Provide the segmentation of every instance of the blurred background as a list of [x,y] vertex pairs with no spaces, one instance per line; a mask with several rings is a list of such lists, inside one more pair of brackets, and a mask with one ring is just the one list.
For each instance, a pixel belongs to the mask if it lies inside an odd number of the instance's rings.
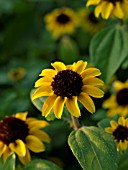
[[[8,115],[11,115],[20,112],[29,111],[29,116],[33,116],[42,119],[41,112],[36,109],[33,105],[30,99],[30,90],[34,87],[34,83],[38,78],[38,76],[42,69],[49,67],[50,69],[50,63],[59,60],[66,64],[70,64],[75,61],[82,59],[90,62],[89,53],[89,44],[91,39],[97,31],[105,27],[109,23],[110,25],[111,21],[105,21],[95,18],[93,14],[93,8],[90,8],[90,12],[85,10],[85,0],[0,0],[0,119]],[[60,166],[64,169],[69,170],[80,170],[81,168],[78,164],[75,158],[72,154],[67,143],[67,139],[71,129],[67,122],[60,120],[50,121],[51,126],[46,129],[46,130],[50,135],[52,139],[51,146],[48,145],[45,153],[33,155],[33,159],[38,157],[39,158],[43,158],[54,162]],[[57,8],[61,8],[63,7],[67,7],[73,10],[75,15],[77,14],[78,24],[74,31],[70,34],[64,34],[59,36],[55,38],[52,33],[52,32],[48,30],[45,22],[44,17],[55,9]],[[97,104],[97,108],[101,106],[98,102]],[[91,124],[89,123],[90,119],[88,119],[87,125]],[[88,112],[85,118],[89,117]],[[85,119],[82,116],[80,120]],[[124,78],[125,81],[125,75]]]

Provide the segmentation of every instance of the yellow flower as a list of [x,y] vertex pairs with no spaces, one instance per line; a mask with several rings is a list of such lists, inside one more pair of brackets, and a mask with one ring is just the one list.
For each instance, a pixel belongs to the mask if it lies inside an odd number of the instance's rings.
[[79,21],[80,19],[79,23],[82,28],[87,31],[91,33],[94,33],[101,29],[105,24],[104,22],[96,18],[93,11],[88,10],[84,8],[83,8],[78,11]]
[[62,35],[66,34],[70,34],[74,32],[76,27],[77,27],[78,23],[78,19],[75,13],[72,9],[68,8],[64,7],[66,8],[56,9],[50,13],[46,15],[44,19],[45,19],[46,25],[47,30],[51,31],[53,35],[54,38],[57,38],[61,36]]
[[95,112],[95,107],[93,101],[90,96],[97,98],[101,98],[104,94],[102,90],[98,88],[103,85],[103,81],[98,78],[95,78],[95,76],[99,76],[101,73],[99,69],[95,68],[86,68],[87,63],[81,60],[79,61],[75,63],[75,62],[71,65],[67,65],[67,67],[64,63],[60,62],[55,62],[51,64],[54,68],[55,69],[44,69],[40,75],[40,76],[44,76],[35,82],[35,87],[38,87],[32,96],[32,100],[33,100],[42,96],[49,96],[45,101],[43,106],[42,109],[42,115],[46,117],[49,115],[51,110],[53,109],[55,116],[60,119],[62,115],[64,105],[65,103],[68,110],[73,116],[78,117],[81,115],[77,100],[82,103],[82,104],[88,111],[92,113]]
[[112,134],[112,135],[114,138],[117,145],[117,150],[121,150],[125,151],[128,147],[128,117],[126,120],[124,117],[120,117],[118,120],[118,123],[112,120],[111,122],[110,120],[110,123],[111,127],[109,127],[105,128],[105,131],[111,134]]
[[95,12],[95,16],[98,17],[99,17],[100,13],[101,15],[104,19],[113,18],[111,17],[116,17],[121,19],[125,17],[128,17],[128,0],[88,0],[86,5],[87,7],[91,5],[96,5]]
[[24,68],[20,67],[15,68],[11,69],[8,73],[8,77],[12,80],[17,81],[23,78],[24,77],[26,72]]
[[103,107],[107,109],[108,109],[107,116],[113,116],[117,114],[118,114],[125,117],[128,115],[128,79],[125,83],[119,82],[121,81],[116,81],[113,83],[113,87],[116,93],[111,95],[110,98],[108,98],[105,102],[104,100]]
[[15,115],[6,117],[2,120],[0,122],[0,156],[4,155],[3,156],[3,159],[6,160],[9,155],[13,152],[17,154],[19,158],[20,161],[24,164],[26,164],[31,161],[31,158],[29,150],[30,150],[36,153],[42,152],[45,150],[45,146],[43,142],[50,142],[50,138],[48,135],[48,134],[41,130],[40,129],[45,127],[49,125],[46,121],[40,120],[30,117],[31,118],[26,118],[27,114],[27,112],[23,112],[25,113],[18,113]]

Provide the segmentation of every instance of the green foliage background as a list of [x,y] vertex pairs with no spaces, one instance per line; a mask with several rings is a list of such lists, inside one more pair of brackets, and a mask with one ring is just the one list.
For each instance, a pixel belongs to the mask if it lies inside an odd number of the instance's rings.
[[[128,34],[126,31],[128,28],[127,22],[126,21],[127,28],[122,27],[116,19],[105,21],[105,27],[95,35],[80,28],[76,29],[75,33],[62,39],[54,40],[50,32],[47,32],[44,21],[44,16],[49,12],[56,8],[67,6],[77,11],[79,9],[85,7],[85,0],[4,0],[0,0],[0,119],[4,118],[5,116],[14,114],[20,112],[28,111],[30,116],[36,117],[40,119],[45,119],[41,116],[41,112],[34,105],[40,106],[40,102],[44,102],[38,100],[33,105],[30,98],[30,94],[31,90],[34,86],[34,82],[38,79],[38,75],[43,68],[51,67],[49,63],[59,60],[67,64],[69,64],[80,59],[85,60],[94,66],[100,69],[102,73],[101,77],[106,83],[110,83],[110,79],[115,75],[119,81],[125,81],[128,77],[127,75],[128,71]],[[81,170],[85,164],[89,165],[88,160],[93,159],[94,153],[83,163],[83,157],[79,157],[79,150],[76,149],[82,145],[78,141],[84,137],[85,143],[95,138],[87,128],[81,135],[81,129],[77,132],[72,132],[72,129],[66,121],[62,120],[55,120],[50,122],[50,126],[45,129],[52,139],[51,144],[47,144],[45,153],[36,154],[32,153],[32,164],[24,167],[17,160],[14,155],[10,156],[5,165],[3,165],[2,159],[1,161],[0,168],[8,170],[7,167],[12,167],[12,170],[31,170],[34,165],[35,170],[50,170],[51,165],[55,170],[61,170],[61,168],[67,170]],[[96,114],[92,116],[81,106],[82,114],[79,120],[82,125],[91,126],[97,126],[97,122],[105,117],[105,112],[101,107],[102,103],[109,94],[106,94],[103,99],[95,99],[96,109],[97,109]],[[12,68],[23,67],[26,72],[25,76],[20,80],[16,81],[12,80],[8,77],[8,73]],[[128,166],[126,159],[127,153],[126,156],[122,156],[120,160],[119,170],[126,170]],[[103,141],[106,136],[100,137],[100,133],[103,132],[96,129],[95,134],[100,141],[97,141],[97,145],[101,141],[101,146],[105,146]],[[107,148],[108,155],[116,153],[114,149],[110,150]],[[85,152],[89,152],[89,146],[85,146]],[[104,161],[103,170],[108,170],[104,168],[107,163],[108,162]],[[117,161],[117,155],[115,154],[112,158]],[[103,122],[99,122],[99,127],[107,121]],[[77,138],[74,137],[76,133],[80,133]],[[98,167],[97,162],[94,161],[94,165]],[[36,166],[40,162],[40,169]],[[96,143],[92,145],[96,148]],[[89,136],[85,133],[89,132]],[[113,165],[112,161],[109,165]],[[115,170],[112,166],[111,170]],[[117,168],[117,163],[114,167]],[[55,119],[53,117],[48,119]],[[73,139],[74,144],[71,143]],[[72,151],[76,157],[73,156]],[[105,154],[102,152],[101,156]],[[16,160],[16,166],[14,166]],[[65,115],[67,114],[65,110]],[[91,170],[91,168],[86,170]],[[78,158],[79,164],[77,161]]]

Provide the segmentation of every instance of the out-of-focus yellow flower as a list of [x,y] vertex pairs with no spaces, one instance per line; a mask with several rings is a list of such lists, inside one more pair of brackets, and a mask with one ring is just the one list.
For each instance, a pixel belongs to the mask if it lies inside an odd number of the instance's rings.
[[101,20],[95,17],[94,12],[84,8],[83,8],[78,11],[79,21],[80,26],[86,31],[92,33],[94,33],[100,30],[105,24],[106,23],[102,21],[104,20]]
[[21,79],[25,76],[26,72],[26,70],[25,69],[21,67],[19,67],[11,69],[8,73],[8,76],[11,80],[16,81],[20,80]]
[[112,135],[114,138],[117,145],[117,150],[120,150],[125,151],[128,147],[128,117],[126,120],[124,117],[120,117],[118,120],[118,123],[112,120],[111,122],[110,120],[110,124],[112,126],[110,127],[105,128],[105,131],[111,134],[112,134]]
[[95,5],[96,6],[95,11],[95,16],[98,17],[99,17],[100,13],[101,15],[104,19],[113,18],[111,17],[116,17],[121,19],[125,17],[128,17],[128,0],[88,0],[86,5],[87,7],[91,5]]
[[26,118],[27,114],[27,112],[23,112],[25,113],[18,113],[15,115],[6,117],[2,120],[0,122],[0,156],[4,155],[3,156],[3,159],[6,160],[9,155],[13,152],[17,154],[18,156],[20,161],[24,164],[26,164],[31,161],[31,158],[29,150],[30,150],[36,153],[42,152],[45,150],[45,146],[43,142],[50,142],[50,138],[48,134],[40,129],[45,127],[49,125],[49,123],[45,121],[30,117],[31,118]]
[[117,114],[118,114],[125,117],[126,116],[128,115],[128,79],[127,81],[123,83],[124,82],[116,81],[113,83],[113,87],[115,91],[115,94],[112,94],[105,102],[104,100],[103,107],[107,109],[108,109],[107,116],[113,116]]
[[54,68],[55,69],[45,69],[41,72],[40,76],[44,76],[35,82],[35,87],[38,87],[32,96],[32,100],[44,96],[49,96],[45,101],[43,106],[42,109],[42,115],[46,117],[49,115],[51,110],[53,109],[55,116],[60,119],[62,115],[64,105],[65,103],[68,110],[73,116],[78,117],[81,115],[77,100],[82,103],[82,104],[89,112],[94,113],[95,111],[95,106],[90,96],[97,98],[99,98],[103,97],[104,93],[99,87],[100,87],[104,84],[103,81],[95,77],[100,75],[101,73],[99,69],[95,68],[86,68],[87,64],[88,63],[81,60],[77,62],[75,62],[71,65],[65,65],[64,63],[60,62],[55,62],[51,64]]
[[57,38],[61,36],[61,35],[68,34],[72,34],[75,30],[75,29],[78,25],[78,20],[77,16],[73,10],[69,8],[68,8],[64,7],[66,8],[56,9],[54,10],[50,13],[46,15],[44,19],[46,23],[46,26],[47,30],[51,31],[54,38]]

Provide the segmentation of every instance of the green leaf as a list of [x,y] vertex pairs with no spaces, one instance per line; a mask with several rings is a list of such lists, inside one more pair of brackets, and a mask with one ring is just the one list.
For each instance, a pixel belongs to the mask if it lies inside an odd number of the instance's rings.
[[102,74],[101,76],[102,78],[105,82],[109,82],[112,76],[114,75],[117,70],[121,65],[126,58],[128,54],[128,50],[127,46],[128,42],[128,33],[125,31],[124,27],[117,25],[116,27],[112,27],[106,28],[94,36],[91,42],[90,49],[90,51],[91,59],[95,67],[97,67],[101,70]]
[[125,151],[125,152],[120,155],[119,160],[119,165],[118,170],[127,170],[128,168],[128,150]]
[[16,157],[15,154],[11,154],[7,159],[3,165],[2,170],[15,170],[15,161]]
[[113,120],[117,122],[119,117],[119,115],[115,115],[115,116],[103,119],[102,120],[98,122],[98,125],[99,127],[104,129],[105,128],[110,126],[110,121]]
[[76,42],[71,39],[67,36],[64,36],[61,41],[58,48],[58,58],[62,61],[67,64],[69,64],[77,60],[78,60],[79,56],[79,50],[77,45]]
[[23,170],[52,170],[50,169],[55,170],[62,170],[60,167],[53,163],[45,160],[40,159],[36,159],[32,161],[25,166]]
[[116,145],[114,141],[111,137],[111,135],[107,133],[103,130],[99,128],[95,127],[91,126],[93,127],[83,127],[77,130],[78,131],[74,131],[69,135],[68,142],[70,147],[73,153],[84,170],[117,170],[118,157],[116,149]]

